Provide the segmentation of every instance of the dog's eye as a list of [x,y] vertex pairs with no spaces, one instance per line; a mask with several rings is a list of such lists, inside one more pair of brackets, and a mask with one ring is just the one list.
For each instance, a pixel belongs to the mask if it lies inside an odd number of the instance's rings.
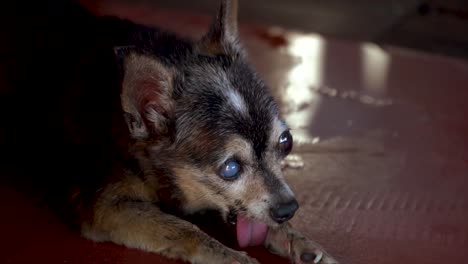
[[286,155],[287,155],[291,152],[293,145],[293,140],[292,136],[289,131],[284,131],[279,138],[279,146],[282,152]]
[[239,175],[241,170],[240,165],[237,161],[233,160],[227,160],[221,168],[219,173],[223,178],[228,180],[232,180],[236,179]]

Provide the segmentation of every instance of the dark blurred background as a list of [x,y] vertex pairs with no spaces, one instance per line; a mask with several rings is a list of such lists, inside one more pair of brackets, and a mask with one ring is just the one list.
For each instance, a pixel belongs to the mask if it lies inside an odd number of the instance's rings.
[[[434,0],[430,1],[416,0],[355,0],[351,1],[339,0],[258,0],[250,1],[240,0],[240,22],[269,25],[279,25],[287,28],[319,33],[329,37],[349,39],[363,41],[370,41],[407,47],[435,53],[468,58],[468,0]],[[103,2],[117,1],[137,4],[152,5],[162,8],[167,8],[190,11],[210,16],[215,10],[219,1],[215,0],[199,0],[195,1],[177,0],[107,0]]]

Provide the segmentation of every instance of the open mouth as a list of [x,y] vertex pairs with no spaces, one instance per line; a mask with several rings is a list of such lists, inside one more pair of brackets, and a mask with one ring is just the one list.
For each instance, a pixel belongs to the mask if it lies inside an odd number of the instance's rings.
[[262,222],[250,219],[244,215],[237,215],[231,212],[228,217],[228,221],[232,224],[236,225],[236,236],[238,244],[241,248],[252,246],[257,246],[263,244],[267,236],[268,228],[266,224]]

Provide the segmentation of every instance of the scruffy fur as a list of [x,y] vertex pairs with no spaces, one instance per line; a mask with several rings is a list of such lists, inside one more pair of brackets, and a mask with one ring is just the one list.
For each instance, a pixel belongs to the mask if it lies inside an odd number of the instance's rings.
[[[11,89],[5,92],[2,111],[6,125],[4,131],[9,158],[27,166],[15,166],[19,174],[32,174],[37,186],[46,190],[52,202],[66,208],[67,214],[76,222],[84,236],[95,241],[108,241],[195,263],[258,263],[253,258],[225,246],[185,220],[184,216],[207,210],[216,210],[226,222],[231,214],[244,214],[248,217],[265,223],[270,227],[265,244],[272,252],[290,259],[292,263],[337,263],[322,248],[293,229],[290,224],[273,221],[268,210],[276,205],[295,198],[283,177],[280,164],[285,155],[278,148],[278,138],[288,129],[268,88],[249,66],[245,53],[238,41],[237,22],[237,1],[223,0],[218,14],[207,34],[197,41],[188,40],[164,31],[113,18],[97,18],[81,11],[67,17],[54,13],[50,19],[31,28],[50,39],[44,42],[45,37],[39,37],[17,47],[9,47],[19,57],[4,64],[15,73],[8,81]],[[226,180],[218,175],[219,167],[232,156],[242,164],[242,175],[237,180]],[[79,26],[71,26],[73,18],[81,21]],[[28,44],[37,48],[26,54]],[[44,28],[51,30],[48,34],[43,33]],[[19,33],[13,37],[22,38]]]

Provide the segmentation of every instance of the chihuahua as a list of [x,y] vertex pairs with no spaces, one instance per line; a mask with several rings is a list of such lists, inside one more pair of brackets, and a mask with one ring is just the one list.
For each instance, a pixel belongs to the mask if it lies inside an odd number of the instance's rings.
[[[186,216],[209,210],[216,210],[225,222],[235,226],[237,241],[240,247],[263,245],[276,254],[289,258],[292,263],[338,264],[315,242],[305,237],[288,223],[299,207],[293,193],[283,177],[280,163],[293,149],[293,138],[268,87],[248,64],[246,53],[239,42],[237,19],[238,1],[222,0],[218,13],[208,32],[198,40],[190,40],[169,32],[112,17],[96,17],[88,13],[65,17],[57,12],[52,15],[70,22],[78,16],[84,23],[61,25],[52,19],[36,26],[50,29],[47,42],[42,37],[30,41],[42,51],[24,55],[25,48],[16,47],[30,63],[22,75],[29,78],[13,78],[9,81],[26,90],[11,93],[13,100],[3,102],[17,115],[4,117],[19,132],[9,135],[26,146],[39,152],[29,167],[33,173],[44,170],[53,180],[53,184],[44,184],[44,178],[38,177],[40,183],[68,197],[53,201],[73,206],[73,216],[85,237],[94,241],[107,241],[194,263],[251,264],[259,262],[244,253],[228,248],[186,220]],[[24,160],[24,148],[13,144],[11,151]],[[65,59],[75,61],[78,66],[66,67]],[[25,67],[21,62],[10,66]],[[37,83],[48,84],[42,89]]]

